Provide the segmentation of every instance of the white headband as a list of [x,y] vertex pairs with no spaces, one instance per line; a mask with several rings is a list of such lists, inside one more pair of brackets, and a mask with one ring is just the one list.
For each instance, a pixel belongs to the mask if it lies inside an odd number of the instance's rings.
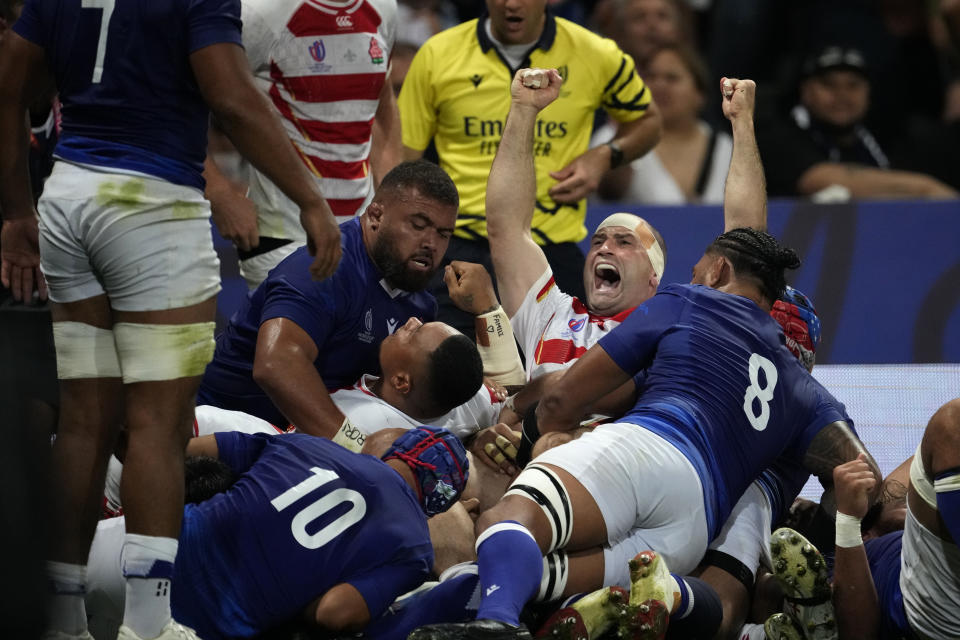
[[655,274],[658,278],[662,277],[665,265],[665,259],[662,249],[655,236],[652,227],[642,218],[633,214],[620,212],[609,216],[600,223],[595,232],[606,227],[623,227],[631,230],[637,235],[649,258]]

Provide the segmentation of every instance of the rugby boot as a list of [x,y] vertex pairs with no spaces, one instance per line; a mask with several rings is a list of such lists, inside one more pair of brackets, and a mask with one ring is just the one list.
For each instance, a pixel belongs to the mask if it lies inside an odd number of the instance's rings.
[[780,528],[772,534],[770,544],[774,575],[785,594],[785,612],[795,623],[801,634],[800,638],[807,640],[836,640],[838,636],[835,614],[831,598],[832,594],[826,562],[818,550],[803,535],[789,528]]
[[629,563],[631,582],[629,604],[619,622],[616,637],[625,640],[662,640],[666,633],[671,605],[681,596],[675,590],[675,583],[664,560],[653,551],[639,552]]
[[117,640],[201,640],[195,631],[170,619],[163,629],[160,635],[153,638],[144,638],[138,635],[131,629],[124,625],[120,627]]
[[602,589],[589,594],[567,607],[562,608],[549,617],[536,634],[535,638],[546,638],[558,640],[595,640],[615,624],[618,618],[626,613],[629,595],[625,589],[615,586]]
[[522,625],[518,627],[500,621],[485,619],[479,619],[465,623],[452,623],[423,626],[413,631],[407,636],[407,640],[532,640],[532,636],[526,626]]
[[778,613],[769,617],[764,624],[764,631],[768,640],[803,640],[803,635],[789,616],[783,613]]

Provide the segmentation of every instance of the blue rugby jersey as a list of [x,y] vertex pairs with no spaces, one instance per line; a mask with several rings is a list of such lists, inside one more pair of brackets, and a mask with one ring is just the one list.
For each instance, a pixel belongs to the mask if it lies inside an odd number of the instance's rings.
[[436,300],[426,291],[412,293],[389,288],[368,255],[362,239],[360,218],[341,223],[342,260],[334,276],[319,282],[312,280],[308,269],[312,259],[305,247],[298,249],[271,271],[266,279],[247,299],[218,338],[213,360],[207,367],[198,396],[198,403],[247,412],[277,425],[286,425],[286,420],[252,376],[257,337],[260,325],[269,319],[281,317],[291,319],[311,337],[319,351],[315,364],[328,390],[352,386],[364,373],[379,374],[379,348],[381,341],[413,316],[426,323],[436,317]]
[[71,162],[143,173],[174,183],[204,189],[202,173],[207,141],[208,109],[202,98],[189,61],[190,53],[217,43],[241,43],[240,1],[232,0],[26,0],[22,15],[12,28],[24,38],[44,48],[47,64],[55,79],[62,105],[62,133],[54,155]]
[[669,285],[639,307],[619,326],[598,342],[619,367],[631,375],[647,368],[644,391],[631,411],[619,421],[643,425],[675,445],[692,462],[702,481],[710,535],[716,536],[732,508],[749,484],[782,453],[799,460],[820,428],[845,418],[830,396],[785,347],[781,327],[751,300],[698,285]]
[[361,593],[374,619],[398,596],[420,585],[430,574],[433,555],[426,518],[413,491],[393,469],[375,457],[355,454],[326,439],[303,434],[253,435],[234,433],[216,433],[219,455],[240,477],[230,489],[202,503],[186,506],[174,571],[171,607],[176,620],[196,629],[207,640],[250,637],[298,616],[304,607],[338,583],[349,583]]
[[900,584],[902,543],[903,530],[889,533],[877,538],[866,541],[864,545],[871,573],[878,597],[881,615],[879,628],[880,640],[894,640],[912,635],[906,616]]

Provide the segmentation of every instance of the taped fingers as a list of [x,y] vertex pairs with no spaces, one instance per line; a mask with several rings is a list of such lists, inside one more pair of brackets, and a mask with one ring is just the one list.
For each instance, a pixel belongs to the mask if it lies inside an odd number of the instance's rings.
[[498,435],[495,442],[498,449],[512,461],[516,460],[518,452],[517,447],[512,444],[509,439],[502,435]]

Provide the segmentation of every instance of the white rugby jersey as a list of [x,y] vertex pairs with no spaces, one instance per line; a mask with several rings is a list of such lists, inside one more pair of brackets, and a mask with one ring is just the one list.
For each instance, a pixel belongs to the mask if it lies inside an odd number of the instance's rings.
[[524,352],[528,380],[566,367],[577,359],[607,333],[622,322],[634,309],[629,309],[612,316],[600,316],[590,313],[585,304],[577,298],[564,293],[556,286],[552,271],[548,268],[529,290],[514,316],[510,320],[512,329]]
[[470,400],[444,415],[434,419],[424,421],[415,419],[405,414],[378,397],[370,390],[370,386],[377,380],[377,376],[365,375],[353,387],[337,390],[331,394],[331,399],[353,424],[367,435],[385,428],[403,428],[407,429],[427,424],[448,429],[462,440],[482,429],[497,423],[502,403],[496,396],[494,391],[483,384]]
[[[318,178],[320,189],[340,223],[362,212],[374,193],[369,164],[371,133],[381,89],[385,83],[396,30],[397,0],[242,0],[243,42],[249,62],[258,84],[279,111],[284,128],[311,172]],[[297,207],[263,175],[251,168],[248,195],[257,208],[261,236],[305,241]]]

